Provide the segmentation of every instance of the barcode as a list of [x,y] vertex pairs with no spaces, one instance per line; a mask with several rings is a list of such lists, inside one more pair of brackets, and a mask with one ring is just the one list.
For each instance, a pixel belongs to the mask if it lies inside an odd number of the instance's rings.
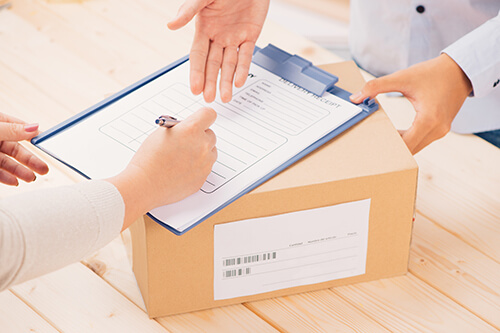
[[238,276],[249,275],[251,272],[251,268],[249,267],[245,268],[235,269],[224,271],[223,273],[223,277],[226,278],[234,277]]
[[223,266],[232,266],[236,265],[252,263],[261,261],[265,261],[269,260],[274,259],[277,257],[276,252],[270,252],[268,253],[258,254],[249,256],[239,257],[234,258],[226,259],[223,260]]

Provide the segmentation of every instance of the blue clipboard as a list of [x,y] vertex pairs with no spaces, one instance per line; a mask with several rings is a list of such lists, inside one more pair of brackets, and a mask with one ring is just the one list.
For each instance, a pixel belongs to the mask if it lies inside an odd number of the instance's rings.
[[[319,68],[300,56],[290,54],[270,44],[262,50],[256,46],[252,62],[313,94],[320,96],[327,92],[350,102],[350,92],[335,86],[338,81],[338,77]],[[210,217],[236,200],[265,182],[324,144],[367,117],[378,109],[378,104],[372,99],[367,98],[358,106],[362,109],[360,113],[312,144],[278,167],[245,189],[186,229],[180,232],[159,220],[148,212],[148,216],[167,229],[177,235],[183,234]],[[104,109],[115,102],[186,62],[190,59],[188,55],[180,59],[96,104],[37,136],[31,140],[31,143],[89,180],[88,176],[51,153],[42,148],[39,144],[53,136],[75,125],[84,119]]]

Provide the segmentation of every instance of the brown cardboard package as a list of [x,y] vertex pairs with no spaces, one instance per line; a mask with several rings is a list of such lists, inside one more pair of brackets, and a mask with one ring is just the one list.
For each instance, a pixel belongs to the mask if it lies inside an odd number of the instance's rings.
[[[151,318],[316,290],[405,274],[407,269],[417,182],[417,165],[385,113],[379,110],[360,123],[211,217],[182,236],[176,236],[146,216],[131,227],[133,250],[133,269],[149,314]],[[369,217],[368,242],[365,274],[326,282],[283,289],[265,293],[223,300],[214,300],[214,225],[218,224],[327,206],[371,198]],[[364,82],[358,69],[352,61],[322,67],[340,77],[339,86],[353,92],[359,90]]]

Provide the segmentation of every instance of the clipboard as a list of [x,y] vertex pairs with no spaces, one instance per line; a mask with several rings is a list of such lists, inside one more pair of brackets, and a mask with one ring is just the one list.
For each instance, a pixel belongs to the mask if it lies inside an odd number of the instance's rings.
[[[309,93],[320,96],[328,92],[350,103],[349,97],[351,93],[334,85],[338,82],[338,77],[315,66],[309,61],[299,56],[290,54],[270,44],[262,50],[256,46],[252,62],[261,67]],[[318,140],[299,152],[287,161],[244,189],[236,195],[204,216],[186,229],[180,231],[163,222],[149,212],[148,216],[167,229],[177,235],[181,235],[193,228],[242,196],[265,182],[313,151],[370,115],[378,109],[378,104],[372,99],[367,98],[362,103],[357,105],[362,111]],[[91,179],[87,175],[49,151],[40,146],[42,142],[77,124],[83,120],[93,115],[172,70],[185,63],[190,59],[188,55],[178,60],[117,93],[46,131],[31,140],[32,144],[50,155],[86,178]]]

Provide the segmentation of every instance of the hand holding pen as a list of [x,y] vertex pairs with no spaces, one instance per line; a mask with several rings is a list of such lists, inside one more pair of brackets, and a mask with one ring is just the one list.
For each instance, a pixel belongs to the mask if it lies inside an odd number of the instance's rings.
[[170,128],[174,126],[180,122],[180,121],[173,117],[168,115],[162,115],[157,120],[156,118],[155,123],[160,126]]

